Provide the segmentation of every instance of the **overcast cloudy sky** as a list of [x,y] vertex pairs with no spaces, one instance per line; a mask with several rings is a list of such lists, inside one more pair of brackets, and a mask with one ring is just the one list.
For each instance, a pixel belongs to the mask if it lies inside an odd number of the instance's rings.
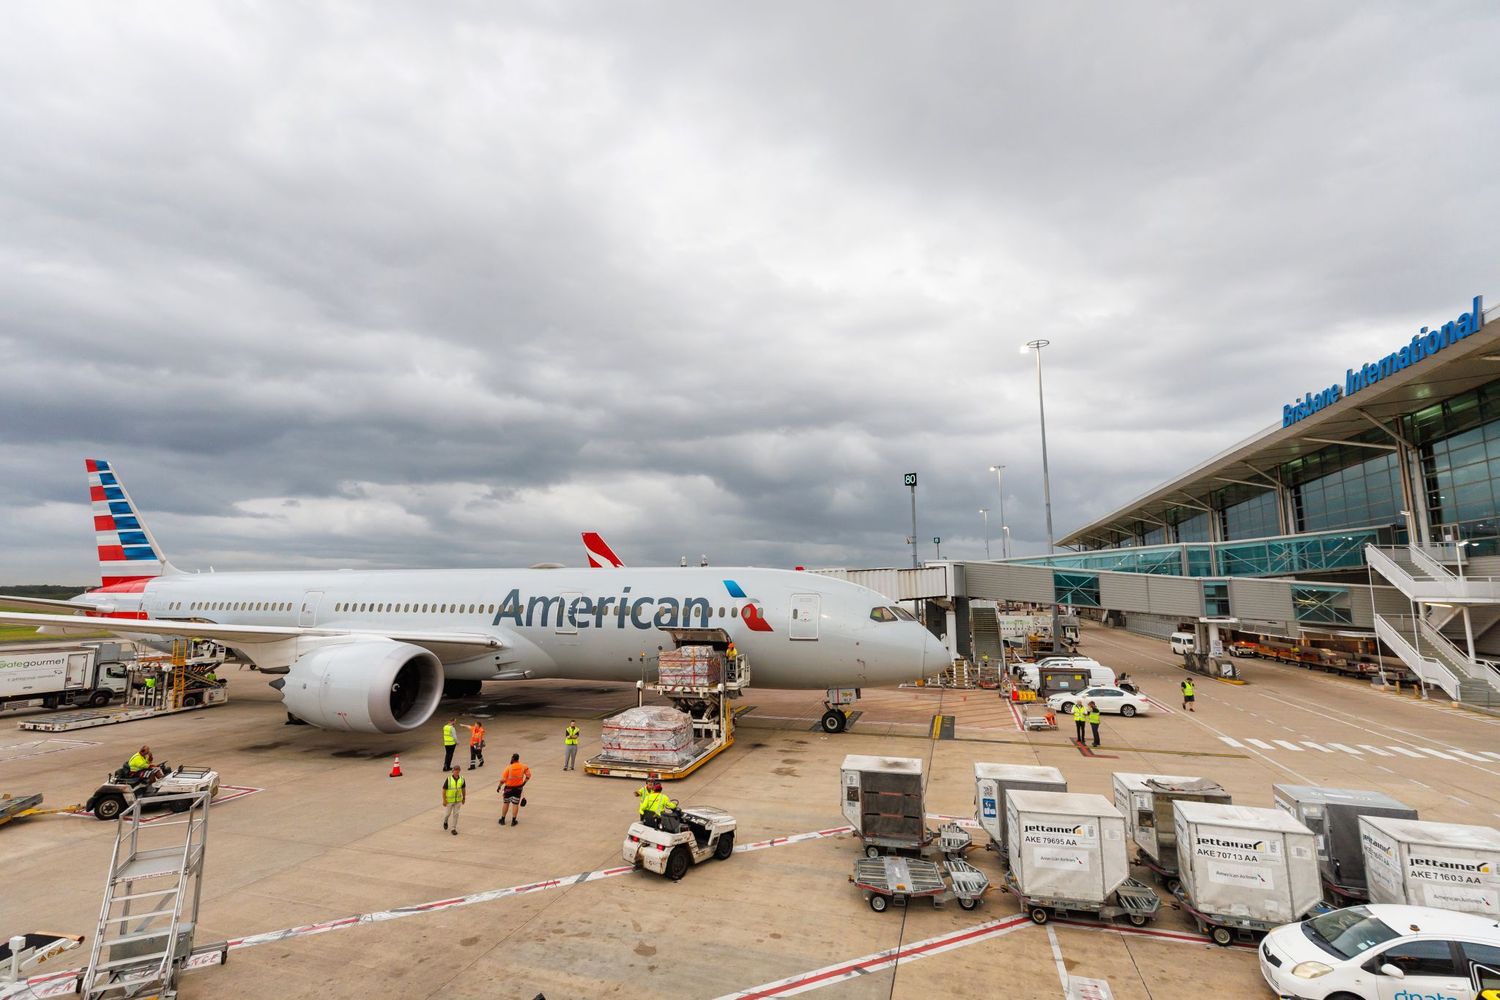
[[1060,535],[1278,419],[1281,404],[1458,311],[1478,292],[1500,299],[1500,14],[1492,3],[1071,4],[865,3],[11,4],[0,48],[0,583],[96,581],[82,459],[111,459],[172,560],[185,568],[582,564],[579,530],[598,529],[636,565],[707,554],[714,564],[899,565],[910,558],[907,471],[918,471],[921,555],[983,556],[982,507],[999,508],[992,462],[1006,463],[1006,513],[1020,554],[1045,548],[1034,366],[1017,345],[1043,336],[1055,524]]

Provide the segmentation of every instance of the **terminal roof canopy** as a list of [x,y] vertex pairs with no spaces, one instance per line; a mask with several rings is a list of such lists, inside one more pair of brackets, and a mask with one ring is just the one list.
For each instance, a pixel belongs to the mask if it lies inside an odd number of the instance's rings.
[[[1359,442],[1381,446],[1393,446],[1397,419],[1500,378],[1500,306],[1485,309],[1486,322],[1478,331],[1427,360],[1415,363],[1286,427],[1276,423],[1114,511],[1060,538],[1060,545],[1094,547],[1133,535],[1136,522],[1162,522],[1168,512],[1184,508],[1208,508],[1210,496],[1238,482],[1248,490],[1275,488],[1278,471],[1284,464],[1329,448],[1330,443]],[[1345,382],[1345,372],[1313,373],[1312,383],[1296,390],[1296,399],[1315,388]],[[1384,339],[1371,346],[1388,349]],[[1360,359],[1378,361],[1382,354]]]

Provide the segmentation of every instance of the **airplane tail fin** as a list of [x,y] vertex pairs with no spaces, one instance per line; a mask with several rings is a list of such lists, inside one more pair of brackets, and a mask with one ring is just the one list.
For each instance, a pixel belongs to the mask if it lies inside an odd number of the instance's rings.
[[124,487],[106,460],[86,459],[86,465],[103,588],[138,589],[129,587],[173,571],[135,507]]
[[590,568],[602,568],[606,566],[614,568],[623,568],[625,564],[614,552],[598,532],[582,532],[582,538],[586,551]]

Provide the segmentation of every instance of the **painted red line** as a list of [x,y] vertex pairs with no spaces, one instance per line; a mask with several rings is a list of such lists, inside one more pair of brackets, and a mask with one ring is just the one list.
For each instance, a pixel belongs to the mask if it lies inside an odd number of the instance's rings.
[[[1181,932],[1131,927],[1111,923],[1079,920],[1072,918],[1056,918],[1057,923],[1095,930],[1108,930],[1123,934],[1163,939],[1194,944],[1204,944],[1211,940],[1204,936]],[[1253,944],[1237,942],[1230,947],[1254,950],[1257,946]]]
[[844,827],[827,830],[817,831],[817,836],[828,836],[835,835],[847,832],[852,832],[852,827]]
[[621,866],[615,868],[607,869],[598,873],[601,876],[613,875],[621,873],[628,872],[635,870],[632,866]]
[[1022,915],[1003,922],[935,939],[920,945],[899,948],[895,951],[852,962],[798,979],[783,982],[776,986],[759,992],[739,995],[737,1000],[759,1000],[778,996],[789,991],[865,969],[895,962],[926,953],[935,949],[986,936],[1028,922],[1030,917]]
[[561,884],[561,880],[550,880],[552,881],[541,882],[524,886],[516,887],[514,891],[520,893],[554,887]]
[[451,906],[464,901],[463,897],[449,899],[421,904],[416,906],[403,908],[404,909],[415,911],[427,911]]

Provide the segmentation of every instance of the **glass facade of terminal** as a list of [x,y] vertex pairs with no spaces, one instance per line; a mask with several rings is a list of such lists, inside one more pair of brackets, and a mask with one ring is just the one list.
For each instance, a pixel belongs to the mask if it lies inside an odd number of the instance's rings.
[[1440,536],[1451,532],[1473,542],[1467,553],[1492,555],[1500,552],[1500,442],[1500,382],[1418,412],[1409,419],[1410,431],[1421,445],[1422,471],[1429,518]]
[[[1320,555],[1288,551],[1289,539],[1353,529],[1383,529],[1389,542],[1406,543],[1400,466],[1389,436],[1374,427],[1351,443],[1332,445],[1267,471],[1286,485],[1288,535],[1284,536],[1276,491],[1243,482],[1216,489],[1210,499],[1213,513],[1184,505],[1160,516],[1170,527],[1146,520],[1118,526],[1113,544],[1089,552],[1091,568],[1157,573],[1180,573],[1172,564],[1184,558],[1216,575],[1277,575],[1279,564],[1318,564]],[[1470,541],[1469,555],[1500,555],[1500,385],[1498,381],[1401,417],[1395,429],[1414,446],[1418,468],[1413,470],[1415,496],[1424,498],[1434,543],[1454,537]],[[1363,565],[1362,558],[1347,564],[1348,552],[1329,554],[1332,568]],[[1235,551],[1226,544],[1254,540],[1266,548]],[[1200,551],[1216,534],[1219,539],[1212,558]]]

